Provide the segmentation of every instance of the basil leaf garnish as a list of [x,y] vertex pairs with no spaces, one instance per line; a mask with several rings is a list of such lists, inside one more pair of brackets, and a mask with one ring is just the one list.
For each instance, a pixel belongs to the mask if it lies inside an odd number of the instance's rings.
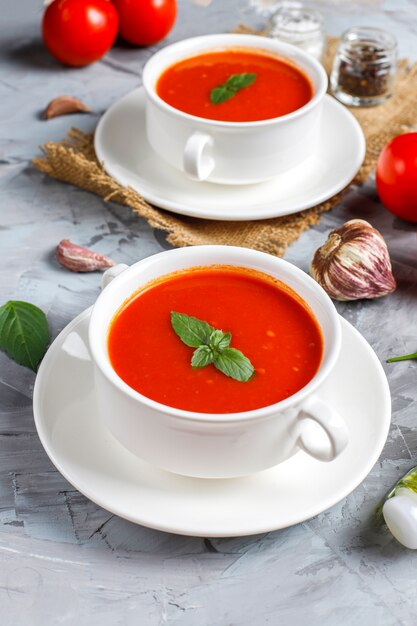
[[42,310],[30,303],[22,301],[9,301],[0,308],[0,349],[5,352],[19,364],[36,371],[39,364],[46,351],[50,338],[48,323],[45,315]]
[[219,104],[226,101],[235,96],[238,91],[249,86],[256,80],[256,73],[242,73],[240,74],[234,74],[229,77],[226,82],[212,89],[210,93],[210,99],[212,104]]
[[171,323],[174,330],[183,342],[190,347],[198,347],[204,344],[209,345],[211,333],[215,330],[209,324],[196,318],[175,312],[171,312]]
[[250,85],[255,81],[256,77],[256,73],[243,73],[237,74],[232,75],[227,79],[226,84],[228,88],[237,90],[241,89]]
[[221,351],[228,347],[230,344],[232,336],[230,332],[224,333],[220,330],[214,330],[210,337],[210,343],[214,350]]
[[245,382],[249,380],[255,372],[253,366],[248,358],[244,356],[242,352],[236,349],[228,347],[221,352],[216,358],[214,363],[217,369],[218,369],[224,374],[232,378],[241,382]]
[[193,368],[199,368],[204,367],[208,365],[213,362],[214,357],[213,352],[209,346],[203,345],[197,348],[194,352],[191,360],[191,364]]
[[246,382],[254,375],[254,368],[249,359],[240,351],[234,348],[229,348],[232,337],[231,333],[215,329],[207,323],[196,318],[175,312],[171,312],[171,323],[174,330],[181,340],[188,346],[196,348],[191,359],[191,367],[196,368],[204,367],[212,363],[222,373],[240,382]]
[[234,96],[236,92],[235,90],[229,88],[225,85],[214,88],[210,94],[210,99],[212,104],[219,104],[228,100]]

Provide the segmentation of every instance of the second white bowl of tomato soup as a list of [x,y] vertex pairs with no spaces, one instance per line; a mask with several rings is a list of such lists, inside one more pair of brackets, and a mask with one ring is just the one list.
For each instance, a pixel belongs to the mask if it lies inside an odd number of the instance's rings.
[[[160,253],[139,262],[118,274],[104,289],[93,308],[89,328],[89,340],[95,373],[95,390],[100,414],[114,436],[134,454],[162,469],[194,477],[223,478],[245,475],[271,467],[285,460],[301,449],[320,460],[331,461],[342,452],[349,440],[344,421],[332,408],[317,398],[315,392],[334,367],[340,349],[341,335],[339,318],[331,301],[319,285],[303,272],[285,261],[257,251],[225,246],[198,246]],[[116,266],[105,275],[107,283],[119,270]]]
[[179,42],[160,50],[147,62],[143,74],[143,84],[146,94],[146,119],[148,140],[154,151],[162,158],[194,179],[229,184],[255,183],[273,177],[296,166],[309,157],[317,147],[319,140],[322,103],[328,84],[326,73],[320,63],[299,48],[270,39],[251,35],[226,34],[197,37]]

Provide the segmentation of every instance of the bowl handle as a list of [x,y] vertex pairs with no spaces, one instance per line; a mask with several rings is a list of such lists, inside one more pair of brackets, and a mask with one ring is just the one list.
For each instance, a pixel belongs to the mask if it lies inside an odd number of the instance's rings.
[[213,170],[215,163],[214,159],[210,156],[204,154],[206,147],[211,147],[213,144],[212,136],[198,132],[194,132],[188,139],[184,148],[183,161],[183,167],[186,174],[191,178],[199,181],[206,180]]
[[[345,448],[348,442],[348,431],[345,422],[339,414],[325,402],[316,397],[311,396],[301,405],[301,409],[298,416],[299,428],[298,445],[306,452],[318,460],[328,462],[333,460],[340,455]],[[319,429],[325,432],[325,439],[318,431]]]
[[[90,321],[90,314],[85,317],[79,325],[77,330],[70,333],[66,338],[61,348],[68,355],[83,361],[91,361],[91,356],[88,344],[88,329]],[[114,266],[106,270],[102,276],[101,287],[103,290],[115,277],[128,268],[128,265],[122,263]],[[91,313],[92,306],[89,312]]]
[[101,281],[101,288],[102,290],[117,276],[130,266],[123,263],[120,263],[108,269],[103,273]]

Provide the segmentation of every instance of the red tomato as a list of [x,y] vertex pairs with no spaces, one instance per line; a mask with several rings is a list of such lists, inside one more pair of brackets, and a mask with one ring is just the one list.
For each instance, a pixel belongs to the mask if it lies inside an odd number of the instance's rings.
[[83,66],[99,59],[111,48],[117,35],[118,25],[118,17],[116,9],[109,0],[54,0],[46,9],[43,17],[42,28],[42,33],[45,44],[53,56],[64,64],[72,66]]
[[376,182],[378,193],[382,202],[387,209],[395,215],[405,220],[417,222],[417,132],[398,135],[386,145],[380,155],[377,167]]
[[175,21],[177,11],[176,4],[176,0],[112,0],[119,14],[119,33],[121,37],[130,43],[135,45],[144,46],[153,44],[163,39],[170,31]]

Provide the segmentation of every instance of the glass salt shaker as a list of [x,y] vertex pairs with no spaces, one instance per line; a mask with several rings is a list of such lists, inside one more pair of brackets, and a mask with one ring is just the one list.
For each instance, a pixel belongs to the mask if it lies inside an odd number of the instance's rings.
[[392,95],[397,66],[397,42],[393,35],[378,28],[366,27],[361,27],[348,30],[343,34],[334,61],[330,81],[333,92],[336,98],[344,104],[351,106],[370,106],[380,104]]
[[297,46],[314,56],[316,59],[321,60],[323,54],[325,43],[325,35],[323,18],[320,13],[302,5],[300,2],[283,2],[270,18],[268,32],[269,37],[287,43]]

